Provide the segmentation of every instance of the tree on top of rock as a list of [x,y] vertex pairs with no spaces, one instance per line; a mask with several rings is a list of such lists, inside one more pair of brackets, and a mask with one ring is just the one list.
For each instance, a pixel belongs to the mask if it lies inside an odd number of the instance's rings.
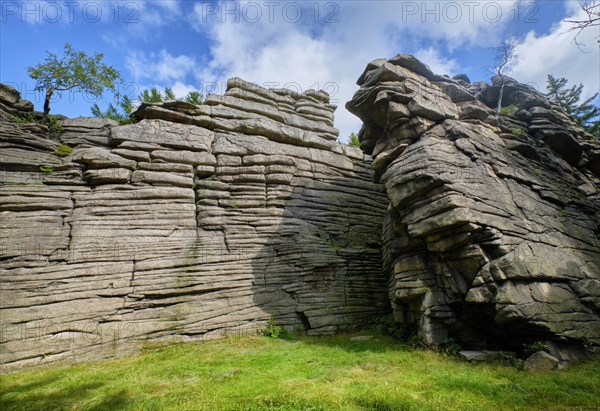
[[500,83],[500,87],[497,105],[497,113],[500,113],[504,90],[505,83],[505,79],[511,71],[512,67],[517,61],[518,57],[515,51],[517,43],[514,39],[512,40],[505,40],[500,46],[496,47],[496,64],[492,71],[499,77]]
[[191,91],[182,99],[178,99],[172,89],[164,87],[164,93],[155,86],[140,93],[136,102],[132,101],[128,96],[124,96],[118,101],[116,106],[110,103],[106,110],[102,111],[98,104],[94,104],[91,108],[92,117],[107,118],[115,120],[122,124],[127,124],[132,123],[135,119],[132,114],[136,107],[141,103],[159,103],[171,100],[185,101],[192,104],[199,105],[204,104],[204,96],[198,91]]
[[597,93],[580,103],[581,97],[583,90],[583,84],[577,85],[567,88],[568,79],[564,78],[556,78],[552,75],[548,75],[546,88],[547,88],[546,96],[552,101],[559,105],[562,110],[574,118],[578,125],[594,136],[596,139],[600,140],[600,107],[594,105],[593,101],[598,97]]
[[163,92],[153,86],[151,89],[146,89],[139,95],[138,100],[139,102],[150,103],[158,103],[167,101],[172,100],[184,101],[192,104],[199,105],[204,104],[204,99],[202,94],[198,91],[191,91],[185,96],[181,99],[178,99],[172,89],[165,87]]
[[352,132],[349,137],[348,145],[358,147],[360,147],[360,142],[358,136],[353,132]]
[[105,89],[115,90],[115,82],[121,78],[119,72],[113,67],[102,63],[104,57],[103,53],[95,53],[92,57],[83,52],[75,49],[67,42],[64,46],[64,56],[60,57],[46,50],[48,54],[44,62],[32,67],[28,67],[28,73],[31,78],[36,81],[36,90],[46,90],[44,112],[46,116],[50,111],[50,101],[54,92],[76,89],[82,92],[86,92],[96,97],[100,97]]

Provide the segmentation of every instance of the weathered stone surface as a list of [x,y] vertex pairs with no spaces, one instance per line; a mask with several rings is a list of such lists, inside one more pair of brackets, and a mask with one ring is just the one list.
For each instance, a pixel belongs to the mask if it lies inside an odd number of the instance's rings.
[[459,352],[459,357],[460,357],[470,362],[479,362],[490,363],[503,361],[507,358],[516,358],[516,354],[512,352],[484,350],[485,351],[469,350],[464,350]]
[[[80,360],[123,354],[149,340],[203,340],[228,335],[253,333],[272,316],[280,324],[312,334],[332,333],[389,311],[386,280],[381,270],[381,225],[388,202],[381,185],[374,183],[369,158],[359,150],[333,141],[338,131],[332,128],[333,112],[327,93],[312,91],[301,94],[280,90],[272,92],[235,78],[225,96],[212,98],[210,107],[179,102],[145,105],[137,112],[140,122],[122,127],[100,119],[63,119],[64,134],[49,140],[40,128],[0,121],[1,158],[0,213],[2,231],[0,237],[0,358],[3,370],[58,361]],[[56,154],[60,142],[74,147],[71,155],[63,158]]]
[[551,371],[557,369],[559,364],[559,360],[551,355],[543,351],[538,351],[526,359],[523,364],[524,369],[530,371]]
[[4,84],[0,83],[0,102],[4,104],[9,106],[13,106],[18,103],[21,98],[20,93],[14,88]]
[[[505,79],[505,106],[513,104],[520,108],[514,116],[497,115],[493,109],[497,103],[500,78],[493,79],[493,86],[483,83],[461,84],[444,77],[432,76],[408,58],[370,63],[359,82],[361,87],[346,107],[365,123],[359,135],[361,147],[373,156],[376,175],[385,186],[390,205],[383,227],[384,268],[390,279],[389,293],[396,321],[416,326],[425,341],[437,344],[452,336],[468,347],[520,350],[524,342],[547,339],[568,344],[600,343],[600,181],[593,165],[597,162],[600,146],[536,91],[511,79]],[[462,99],[455,93],[463,87],[467,92],[479,100]],[[433,100],[435,104],[419,103]]]

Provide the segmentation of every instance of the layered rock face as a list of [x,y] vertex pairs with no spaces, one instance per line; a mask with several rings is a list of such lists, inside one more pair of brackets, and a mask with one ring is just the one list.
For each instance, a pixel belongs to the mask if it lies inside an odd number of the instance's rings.
[[[440,343],[449,336],[457,338],[467,346],[517,348],[524,342],[547,339],[566,342],[600,344],[600,179],[600,145],[576,126],[572,119],[534,90],[509,78],[494,78],[492,86],[482,83],[470,84],[465,75],[453,79],[433,74],[430,69],[412,56],[399,55],[389,60],[377,60],[370,63],[358,81],[359,89],[346,107],[365,123],[359,135],[362,148],[372,156],[377,177],[385,186],[390,202],[384,225],[384,265],[390,280],[389,294],[397,322],[418,327],[421,336],[431,343]],[[494,110],[502,84],[504,91],[501,116]]]
[[[333,126],[333,107],[326,92],[309,91],[301,95],[287,90],[266,90],[238,79],[231,79],[225,96],[210,96],[203,107],[175,101],[139,107],[137,124],[119,126],[111,120],[79,118],[62,121],[63,132],[51,137],[43,125],[14,123],[7,111],[0,124],[1,212],[0,354],[3,369],[62,360],[76,360],[116,355],[138,347],[141,341],[203,339],[250,332],[271,318],[284,325],[314,334],[329,333],[360,323],[388,310],[387,281],[381,269],[381,227],[388,201],[381,185],[373,183],[370,159],[359,150],[336,142],[338,132]],[[1,109],[21,101],[15,93],[4,94]]]

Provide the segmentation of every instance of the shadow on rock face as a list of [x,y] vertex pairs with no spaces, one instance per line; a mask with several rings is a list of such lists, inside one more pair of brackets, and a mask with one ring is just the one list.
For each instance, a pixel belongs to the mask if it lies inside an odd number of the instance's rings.
[[292,189],[277,196],[270,196],[271,192],[281,190],[277,185],[266,185],[267,198],[275,200],[271,206],[268,199],[266,208],[274,207],[280,216],[277,224],[252,264],[255,275],[253,297],[255,305],[281,324],[313,334],[329,334],[340,330],[361,327],[388,310],[387,291],[387,281],[381,270],[380,234],[382,214],[379,204],[385,204],[385,199],[374,192],[362,193],[356,189],[357,176],[334,176],[335,169],[322,165],[318,171],[313,171],[315,178],[297,177],[292,178]]

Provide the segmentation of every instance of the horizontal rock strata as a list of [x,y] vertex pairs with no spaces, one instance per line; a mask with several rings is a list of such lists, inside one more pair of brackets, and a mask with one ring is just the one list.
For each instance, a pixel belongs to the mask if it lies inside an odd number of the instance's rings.
[[3,370],[61,360],[77,360],[116,355],[137,347],[143,341],[192,340],[253,332],[271,317],[283,325],[313,334],[330,333],[366,321],[388,309],[387,280],[381,270],[381,227],[388,201],[381,185],[373,183],[370,159],[358,149],[335,142],[338,132],[333,126],[333,108],[326,93],[313,91],[299,94],[286,90],[267,90],[238,79],[231,79],[225,96],[210,96],[202,107],[182,102],[143,105],[136,111],[137,123],[120,127],[110,120],[81,118],[62,120],[62,133],[51,137],[43,125],[13,123],[8,113],[0,124],[1,214],[0,353]]

